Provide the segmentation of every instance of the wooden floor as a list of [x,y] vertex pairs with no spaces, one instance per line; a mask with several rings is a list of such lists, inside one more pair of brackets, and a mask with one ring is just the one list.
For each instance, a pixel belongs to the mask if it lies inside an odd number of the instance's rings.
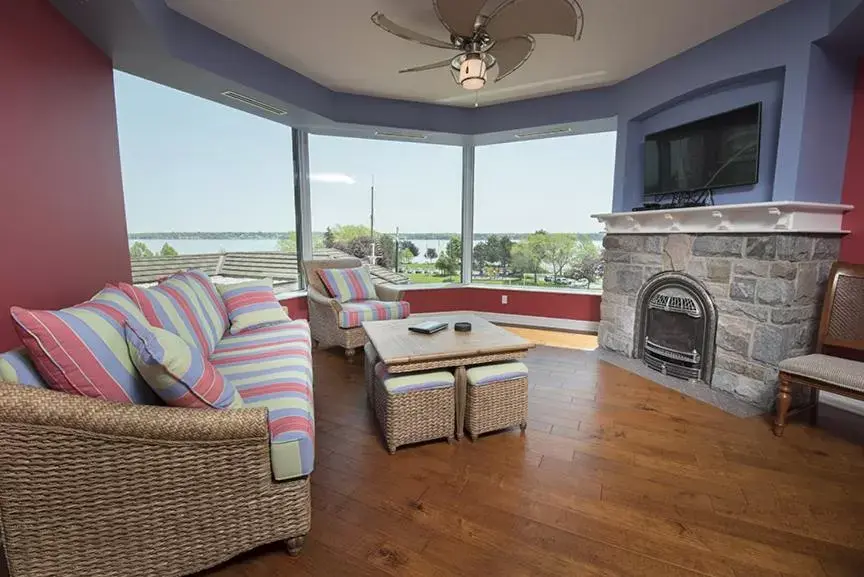
[[764,419],[742,420],[602,362],[586,351],[539,347],[529,357],[531,377],[529,430],[521,436],[518,429],[451,446],[444,442],[401,448],[391,457],[382,445],[364,399],[362,361],[349,365],[337,351],[316,351],[317,466],[313,476],[313,528],[300,558],[291,559],[277,546],[261,549],[209,573],[207,577],[408,575],[412,576],[583,576],[864,577],[864,419],[825,409],[819,429],[794,421],[783,439],[774,438]]

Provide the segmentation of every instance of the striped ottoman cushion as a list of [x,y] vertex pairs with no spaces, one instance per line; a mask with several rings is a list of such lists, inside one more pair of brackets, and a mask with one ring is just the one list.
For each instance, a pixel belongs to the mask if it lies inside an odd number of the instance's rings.
[[243,403],[235,387],[221,375],[199,349],[188,344],[176,335],[165,330],[145,325],[133,320],[128,320],[124,330],[132,360],[139,372],[153,389],[168,405],[189,408],[209,408],[222,409],[241,408]]
[[161,404],[158,398],[139,374],[130,358],[123,327],[128,317],[146,323],[138,309],[118,288],[106,287],[88,302],[58,311],[34,311],[12,306],[11,312],[19,334],[34,364],[50,388],[70,393],[117,402],[144,404]]
[[230,321],[230,333],[234,335],[247,330],[263,327],[292,320],[285,313],[275,296],[271,279],[262,279],[227,285],[218,285],[217,288],[226,307]]
[[234,384],[244,401],[244,407],[262,407],[267,409],[270,434],[271,460],[274,476],[279,481],[308,475],[314,468],[314,427],[313,380],[311,358],[311,341],[308,324],[305,320],[295,320],[264,328],[246,331],[240,334],[227,336],[219,343],[211,358],[218,371]]
[[395,320],[407,318],[410,314],[410,304],[405,301],[365,301],[361,302],[350,302],[341,304],[342,308],[339,314],[338,325],[343,329],[359,327],[364,321]]
[[343,269],[319,269],[318,274],[331,296],[341,302],[369,300],[377,297],[375,287],[367,267],[358,267]]
[[478,386],[504,381],[528,377],[528,371],[527,366],[521,362],[515,361],[511,362],[477,366],[467,370],[467,376],[468,384]]
[[24,347],[0,354],[0,381],[12,384],[17,384],[42,388],[47,388],[47,385],[40,375],[31,361]]
[[378,363],[375,368],[375,374],[384,386],[388,393],[395,394],[452,387],[455,385],[455,378],[453,374],[447,371],[436,371],[391,375],[383,363]]
[[220,333],[219,328],[207,314],[199,298],[187,279],[184,272],[170,277],[153,288],[143,288],[121,283],[120,287],[127,296],[132,299],[142,312],[150,325],[167,330],[182,338],[185,342],[198,348],[206,354],[211,354],[225,330]]

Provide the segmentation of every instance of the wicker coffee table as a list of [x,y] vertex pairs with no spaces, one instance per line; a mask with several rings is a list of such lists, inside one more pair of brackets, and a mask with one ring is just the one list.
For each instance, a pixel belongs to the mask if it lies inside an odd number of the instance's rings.
[[[534,344],[475,315],[442,315],[416,317],[401,320],[364,322],[363,326],[380,359],[391,374],[405,373],[446,368],[455,368],[456,386],[456,437],[461,438],[463,434],[466,400],[467,368],[474,365],[524,358]],[[449,324],[448,329],[432,335],[415,334],[407,329],[411,326],[427,320],[441,321]],[[460,333],[453,330],[453,322],[466,321],[472,323],[472,332]]]

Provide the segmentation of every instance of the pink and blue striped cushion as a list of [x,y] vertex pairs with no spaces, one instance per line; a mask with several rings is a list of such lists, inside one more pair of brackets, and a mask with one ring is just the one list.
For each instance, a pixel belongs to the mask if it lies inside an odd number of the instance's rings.
[[210,354],[223,333],[219,334],[219,329],[207,315],[202,304],[184,272],[170,277],[153,288],[143,288],[121,283],[120,287],[127,296],[132,299],[145,316],[147,323],[155,327],[164,329],[177,335],[187,343],[198,348],[206,354]]
[[185,342],[173,333],[128,319],[125,328],[125,335],[133,363],[143,377],[161,399],[171,406],[190,408],[214,408],[218,409],[241,408],[243,403],[235,387],[220,374],[201,351]]
[[271,461],[274,477],[280,481],[309,475],[314,467],[314,411],[312,385],[311,342],[308,324],[303,320],[295,320],[268,327],[246,331],[240,334],[227,336],[219,343],[211,358],[218,371],[234,384],[243,399],[244,407],[262,407],[267,409],[271,441]]
[[175,276],[182,277],[192,288],[198,297],[204,312],[210,321],[207,326],[214,336],[214,343],[218,342],[225,334],[229,326],[229,320],[226,307],[215,285],[207,274],[198,270],[192,269]]
[[318,274],[331,296],[341,302],[369,300],[377,298],[375,287],[368,270],[365,266],[356,268],[336,269],[319,269]]
[[32,363],[24,347],[0,354],[0,381],[12,384],[17,384],[39,388],[48,388],[46,384]]
[[275,296],[272,284],[272,279],[262,279],[227,285],[218,285],[218,290],[224,302],[230,321],[230,334],[234,335],[244,331],[290,321]]
[[366,301],[362,302],[351,302],[342,304],[342,309],[339,313],[338,326],[345,329],[359,327],[364,321],[395,320],[407,318],[410,314],[410,304],[406,301]]
[[131,360],[126,343],[123,326],[129,317],[144,323],[143,317],[132,302],[118,289],[107,286],[88,302],[58,311],[37,311],[14,307],[10,310],[20,337],[37,369],[50,388],[66,392],[115,402],[145,404],[162,404],[139,374]]

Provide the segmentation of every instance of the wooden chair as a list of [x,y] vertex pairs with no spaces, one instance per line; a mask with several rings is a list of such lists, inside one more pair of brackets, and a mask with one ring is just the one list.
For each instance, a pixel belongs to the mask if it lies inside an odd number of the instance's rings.
[[[815,424],[818,417],[818,403],[820,390],[845,396],[864,401],[864,363],[826,354],[826,347],[864,351],[864,266],[838,262],[832,267],[820,322],[816,353],[784,360],[779,365],[779,387],[777,397],[777,412],[774,425],[775,436],[782,436],[788,416],[809,409],[811,422]],[[810,403],[794,411],[790,411],[792,385],[807,386],[811,392]]]

